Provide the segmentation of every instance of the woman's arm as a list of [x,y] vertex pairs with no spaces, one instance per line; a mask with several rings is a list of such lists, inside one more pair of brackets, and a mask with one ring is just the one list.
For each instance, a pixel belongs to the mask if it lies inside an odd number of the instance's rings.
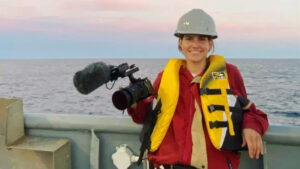
[[229,64],[227,64],[227,69],[230,86],[232,90],[232,92],[238,96],[240,96],[244,97],[247,103],[245,104],[244,108],[243,131],[243,142],[242,146],[248,146],[249,154],[250,158],[255,158],[253,157],[259,158],[259,154],[263,154],[263,150],[262,137],[265,133],[269,125],[268,121],[267,116],[265,113],[260,110],[256,108],[255,104],[247,99],[247,95],[243,80],[241,75],[237,67]]

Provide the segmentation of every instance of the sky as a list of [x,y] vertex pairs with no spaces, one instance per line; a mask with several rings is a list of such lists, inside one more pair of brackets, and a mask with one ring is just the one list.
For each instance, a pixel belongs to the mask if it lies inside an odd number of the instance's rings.
[[194,8],[201,8],[214,18],[219,37],[215,41],[215,54],[223,55],[228,58],[293,58],[300,59],[300,0],[253,0],[249,1],[233,0],[119,0],[6,0],[0,0],[0,59],[17,58],[141,58],[161,58],[182,57],[177,48],[177,38],[173,35],[179,18],[188,11]]

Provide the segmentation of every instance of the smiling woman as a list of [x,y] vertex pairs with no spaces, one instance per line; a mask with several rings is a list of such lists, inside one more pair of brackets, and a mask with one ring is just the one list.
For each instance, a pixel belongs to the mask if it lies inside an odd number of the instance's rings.
[[[163,166],[168,169],[170,168],[179,169],[183,168],[194,169],[222,169],[226,168],[233,169],[237,169],[239,165],[239,151],[244,149],[247,144],[250,158],[258,158],[263,152],[262,136],[266,131],[268,127],[267,115],[256,108],[252,101],[248,100],[243,80],[237,67],[226,62],[223,56],[215,55],[207,56],[213,45],[213,40],[218,37],[215,27],[214,20],[207,13],[200,9],[193,9],[185,14],[180,18],[174,35],[179,38],[178,43],[179,48],[186,59],[171,59],[166,66],[163,72],[160,73],[154,83],[154,92],[153,96],[134,104],[128,111],[132,118],[137,123],[143,123],[152,119],[151,123],[155,124],[150,127],[144,136],[142,145],[149,148],[148,159],[155,167]],[[147,115],[148,109],[155,96],[158,100],[155,108],[151,114]]]

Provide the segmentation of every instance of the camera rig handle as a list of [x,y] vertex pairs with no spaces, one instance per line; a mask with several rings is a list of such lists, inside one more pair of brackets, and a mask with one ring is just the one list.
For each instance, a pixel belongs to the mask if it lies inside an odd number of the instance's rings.
[[140,80],[140,78],[138,79],[134,78],[133,73],[137,72],[139,70],[138,66],[137,68],[134,64],[130,66],[128,71],[126,72],[126,76],[128,76],[131,83],[135,83],[136,81]]
[[123,78],[127,76],[128,76],[131,82],[132,83],[133,83],[137,80],[139,80],[133,77],[133,73],[137,72],[140,69],[134,65],[136,64],[133,64],[129,66],[128,67],[128,63],[123,63],[118,66],[112,66],[111,69],[111,77],[110,81],[114,81],[118,79],[119,77]]

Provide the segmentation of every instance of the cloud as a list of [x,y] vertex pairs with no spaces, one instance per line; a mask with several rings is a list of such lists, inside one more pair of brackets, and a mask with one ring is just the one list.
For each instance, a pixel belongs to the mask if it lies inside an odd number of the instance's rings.
[[289,25],[279,25],[270,23],[264,24],[257,24],[259,25],[248,23],[243,23],[245,24],[228,22],[226,23],[222,23],[218,25],[217,30],[220,36],[219,35],[219,40],[224,41],[233,41],[238,42],[236,41],[247,42],[267,42],[282,41],[280,42],[286,41],[290,41],[288,42],[294,41],[295,43],[300,42],[300,35],[299,28]]
[[89,10],[104,11],[118,11],[116,12],[125,11],[133,11],[131,10],[138,11],[142,11],[146,9],[150,9],[153,7],[153,3],[150,2],[152,1],[131,0],[104,0],[81,0],[77,1],[66,1],[61,4],[61,8],[67,10],[86,10],[91,11]]
[[192,0],[184,2],[177,0],[166,0],[162,1],[156,0],[62,0],[58,1],[48,0],[28,0],[24,1],[16,0],[0,0],[0,32],[13,30],[51,33],[80,34],[96,34],[103,32],[122,32],[125,34],[129,32],[158,32],[171,33],[175,30],[178,18],[184,13],[193,8],[202,8],[212,15],[216,22],[221,41],[227,39],[236,41],[241,40],[245,41],[287,39],[300,39],[299,31],[300,27],[299,18],[299,12],[296,11],[296,0],[289,0],[272,2],[272,6],[268,6],[271,2],[263,2],[256,0],[249,2],[242,2],[234,0],[230,0],[225,2],[220,0],[205,2],[201,0]]

